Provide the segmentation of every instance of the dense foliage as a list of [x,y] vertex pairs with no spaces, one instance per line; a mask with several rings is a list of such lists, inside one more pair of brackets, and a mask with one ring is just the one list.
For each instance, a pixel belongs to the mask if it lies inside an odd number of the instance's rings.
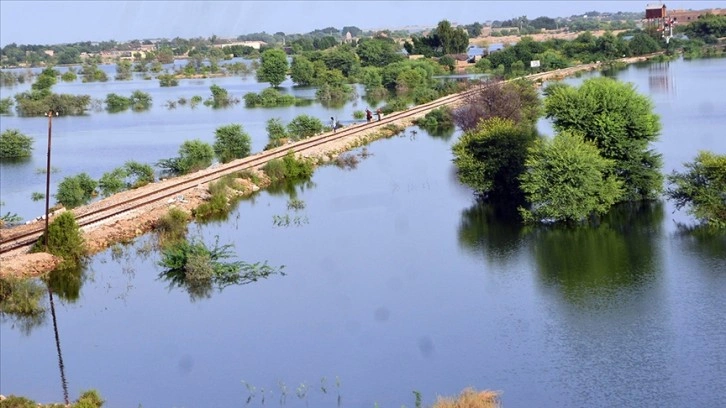
[[544,106],[547,116],[552,119],[555,129],[559,131],[572,130],[584,135],[586,140],[594,142],[603,157],[614,161],[615,165],[612,171],[624,184],[624,194],[621,198],[629,201],[657,198],[662,189],[663,178],[660,172],[662,165],[661,155],[650,149],[650,144],[657,140],[661,127],[659,117],[655,114],[652,101],[646,96],[638,94],[632,84],[620,82],[612,79],[602,77],[587,80],[578,88],[561,84],[547,87]]
[[271,86],[276,87],[285,80],[287,74],[288,68],[287,56],[283,50],[279,49],[270,49],[263,52],[260,57],[261,65],[257,73],[257,79],[261,82],[269,82]]
[[56,200],[65,207],[70,209],[87,203],[93,198],[96,193],[97,182],[84,172],[74,176],[70,176],[66,177],[59,183],[56,195]]
[[697,38],[709,43],[716,43],[718,38],[726,37],[726,15],[714,15],[709,13],[699,17],[697,20],[692,22],[685,26],[684,31],[690,37]]
[[528,206],[519,209],[525,222],[552,222],[579,223],[588,219],[591,215],[602,214],[608,211],[614,203],[618,201],[622,193],[622,181],[616,178],[611,171],[615,163],[609,159],[603,158],[594,143],[585,141],[581,134],[571,131],[562,131],[551,140],[547,139],[539,140],[529,151],[525,164],[526,170],[520,177],[522,189],[526,196]]
[[80,264],[86,257],[85,243],[79,227],[72,212],[66,211],[54,217],[48,225],[48,234],[40,237],[33,248],[33,252],[44,251],[47,243],[48,252],[63,259],[63,264],[59,267],[63,268]]
[[481,196],[486,199],[502,202],[510,202],[515,204],[521,200],[519,177],[524,170],[525,161],[529,149],[536,139],[536,135],[532,130],[521,127],[510,119],[495,116],[481,121],[477,127],[465,133],[453,146],[454,162],[457,168],[459,180],[471,187]]
[[244,95],[245,106],[250,108],[257,107],[275,107],[292,106],[299,102],[300,100],[292,95],[287,94],[283,94],[278,90],[274,88],[265,88],[258,94],[251,92]]
[[160,160],[157,164],[164,172],[173,175],[182,175],[197,171],[209,167],[214,159],[214,150],[212,146],[200,140],[199,139],[185,141],[179,148],[179,156],[172,158]]
[[682,172],[675,171],[668,176],[669,186],[666,195],[675,202],[677,209],[687,207],[690,214],[700,221],[709,226],[719,228],[726,228],[726,154],[716,154],[702,150],[692,162],[685,163],[686,171]]
[[309,115],[302,114],[295,117],[287,126],[287,134],[291,139],[295,141],[311,137],[322,132],[324,130],[324,126],[320,119]]
[[214,289],[221,290],[227,286],[248,284],[275,274],[284,275],[281,268],[273,268],[266,263],[260,262],[252,264],[241,261],[225,261],[233,256],[231,249],[232,245],[220,245],[216,241],[213,247],[208,247],[202,240],[179,240],[162,249],[162,257],[158,264],[165,270],[158,277],[170,282],[170,287],[181,287],[187,290],[192,300],[210,297]]
[[469,34],[461,28],[454,28],[448,20],[441,20],[436,27],[428,36],[413,36],[410,42],[405,42],[404,47],[409,54],[420,54],[427,57],[438,56],[461,53],[465,51],[468,45]]
[[23,134],[18,129],[7,129],[0,134],[0,160],[9,159],[19,159],[31,157],[34,142],[33,138]]
[[226,163],[236,159],[243,158],[249,155],[251,150],[251,137],[245,132],[240,124],[231,124],[219,127],[215,131],[215,141],[213,145],[214,152],[221,163]]

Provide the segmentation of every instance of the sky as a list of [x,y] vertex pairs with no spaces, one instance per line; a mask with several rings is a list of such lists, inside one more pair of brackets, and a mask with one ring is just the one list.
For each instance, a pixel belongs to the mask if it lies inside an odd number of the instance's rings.
[[[271,34],[281,31],[287,33],[304,33],[328,27],[356,26],[364,30],[403,28],[407,26],[434,26],[445,18],[453,23],[466,24],[491,20],[504,20],[524,15],[531,19],[541,16],[563,17],[590,11],[644,11],[646,5],[657,1],[457,1],[386,1],[380,0],[358,1],[349,0],[329,1],[160,1],[146,0],[66,1],[0,0],[0,47],[11,43],[44,45],[88,41],[126,41],[136,39],[212,37],[234,38],[238,35],[265,31]],[[693,1],[662,2],[670,9],[726,8],[726,1]]]

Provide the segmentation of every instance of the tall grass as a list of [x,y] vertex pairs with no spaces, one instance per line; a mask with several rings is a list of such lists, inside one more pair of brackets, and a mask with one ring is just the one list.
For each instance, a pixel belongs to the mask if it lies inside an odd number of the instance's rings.
[[455,398],[449,398],[439,397],[433,407],[434,408],[499,408],[501,405],[499,393],[487,390],[485,391],[477,391],[471,388],[464,389],[459,396]]

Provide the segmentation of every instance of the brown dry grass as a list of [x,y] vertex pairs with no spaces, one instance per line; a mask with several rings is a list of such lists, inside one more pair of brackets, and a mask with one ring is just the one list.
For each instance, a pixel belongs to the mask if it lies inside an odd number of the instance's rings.
[[471,388],[464,389],[459,396],[455,398],[438,397],[436,402],[432,408],[499,408],[501,405],[498,392],[486,390],[484,391],[477,391]]

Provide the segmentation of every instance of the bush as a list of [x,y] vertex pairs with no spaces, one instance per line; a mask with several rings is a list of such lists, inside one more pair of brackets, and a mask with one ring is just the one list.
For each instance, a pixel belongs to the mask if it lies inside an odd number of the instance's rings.
[[117,168],[109,172],[104,173],[99,180],[98,186],[102,196],[107,197],[122,191],[127,187],[125,181],[128,174],[124,168]]
[[105,101],[106,105],[106,109],[110,112],[114,113],[123,111],[127,109],[131,106],[131,102],[130,98],[125,97],[118,95],[114,93],[107,94]]
[[222,163],[226,163],[236,159],[247,157],[250,153],[251,149],[251,137],[245,132],[240,124],[230,124],[216,129],[215,134],[215,142],[213,146],[214,151],[217,157]]
[[323,123],[317,118],[305,114],[296,116],[287,126],[289,136],[295,141],[311,137],[322,132],[324,128]]
[[216,241],[213,247],[209,247],[199,240],[188,241],[184,240],[175,243],[162,250],[162,258],[159,265],[165,269],[158,277],[170,282],[171,287],[182,287],[187,290],[192,300],[209,297],[214,288],[221,290],[227,286],[248,284],[275,274],[285,275],[282,271],[283,267],[277,268],[270,267],[266,262],[251,264],[241,261],[228,262],[224,260],[232,257],[231,245],[220,245]]
[[70,176],[65,178],[60,182],[56,196],[57,201],[65,207],[70,209],[88,203],[95,194],[95,190],[97,186],[97,182],[94,180],[86,173],[82,173],[75,176]]
[[269,161],[262,169],[271,180],[274,183],[285,180],[292,181],[307,179],[312,176],[314,170],[313,165],[309,160],[296,158],[293,151],[290,149],[282,159],[274,159]]
[[139,90],[134,91],[129,99],[131,108],[135,111],[142,111],[150,109],[152,104],[152,100],[151,96],[147,93],[143,92]]
[[447,107],[443,107],[432,110],[422,118],[415,121],[416,125],[430,132],[437,132],[437,131],[453,129],[454,126],[451,108]]
[[159,81],[161,87],[169,87],[178,86],[179,82],[173,74],[161,74],[156,78],[160,80]]
[[214,150],[212,146],[200,140],[190,140],[183,143],[179,150],[179,156],[174,158],[160,160],[156,165],[160,167],[167,173],[174,175],[181,175],[193,172],[209,167],[214,159]]
[[401,111],[408,109],[408,103],[402,99],[396,98],[389,101],[386,105],[381,108],[382,113],[386,114],[386,115],[390,114],[394,112]]
[[246,107],[278,107],[295,105],[300,100],[292,95],[282,94],[277,89],[271,88],[267,88],[258,94],[250,93],[245,94],[244,97]]
[[10,114],[13,103],[13,99],[10,97],[6,97],[8,98],[4,98],[0,99],[0,114]]
[[359,120],[364,119],[365,117],[365,112],[361,110],[357,110],[353,112],[353,118]]
[[276,147],[281,146],[288,137],[287,131],[285,127],[282,123],[281,119],[277,118],[272,118],[267,121],[266,129],[268,134],[269,143],[265,146],[265,150]]
[[131,178],[127,183],[127,187],[132,189],[140,187],[150,183],[153,183],[155,179],[154,171],[152,165],[144,164],[134,161],[127,161],[124,166],[128,178]]
[[69,70],[62,74],[61,79],[62,81],[67,82],[73,82],[77,80],[77,76],[75,72]]
[[30,137],[21,133],[16,129],[8,129],[0,134],[0,160],[5,159],[17,159],[30,157],[32,153],[33,145],[34,140]]
[[[66,211],[55,217],[50,223],[48,227],[47,242],[48,252],[63,259],[63,263],[58,268],[63,268],[78,265],[86,258],[85,242],[79,227],[72,212]],[[39,252],[45,250],[46,236],[45,233],[36,243],[31,252]]]

